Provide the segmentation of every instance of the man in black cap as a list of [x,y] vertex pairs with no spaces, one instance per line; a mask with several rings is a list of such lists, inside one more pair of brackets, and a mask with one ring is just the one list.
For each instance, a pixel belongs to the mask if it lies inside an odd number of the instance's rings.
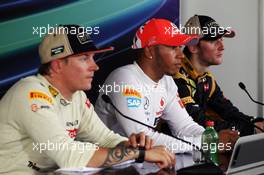
[[[166,150],[164,146],[160,146],[152,147],[152,140],[143,134],[133,134],[128,138],[126,138],[114,133],[105,126],[98,117],[94,110],[93,106],[89,101],[83,91],[91,89],[91,83],[95,72],[99,69],[93,58],[95,53],[113,50],[109,48],[99,50],[94,46],[93,42],[87,33],[80,26],[74,25],[66,25],[59,27],[53,32],[45,36],[39,47],[39,52],[42,64],[38,75],[25,78],[16,83],[5,95],[0,102],[0,173],[13,174],[29,174],[46,173],[56,167],[67,168],[78,168],[87,166],[94,167],[107,167],[128,160],[135,159],[139,162],[148,161],[157,163],[161,168],[174,165],[175,163],[175,156]],[[139,149],[138,146],[139,146],[145,149]]]
[[188,112],[193,118],[197,122],[201,125],[205,126],[205,120],[214,120],[216,124],[214,125],[217,131],[234,127],[239,130],[241,135],[248,135],[254,133],[254,128],[252,124],[253,122],[263,128],[263,122],[259,122],[252,117],[244,114],[237,109],[223,94],[214,77],[208,68],[212,65],[220,65],[223,60],[223,55],[224,47],[223,38],[227,37],[231,38],[235,36],[235,32],[230,30],[229,28],[224,28],[218,25],[215,20],[207,16],[195,15],[187,21],[184,29],[187,34],[198,34],[200,37],[199,43],[195,45],[185,47],[184,50],[185,57],[182,61],[182,66],[179,71],[175,76],[175,83],[177,84],[180,97]]

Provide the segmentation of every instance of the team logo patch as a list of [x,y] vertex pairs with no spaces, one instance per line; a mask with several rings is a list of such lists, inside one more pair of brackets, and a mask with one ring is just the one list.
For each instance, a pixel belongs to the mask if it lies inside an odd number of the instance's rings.
[[85,103],[88,108],[92,107],[91,106],[91,104],[88,98]]
[[67,130],[68,132],[69,137],[72,138],[76,138],[78,129],[76,127],[75,129],[69,130]]
[[50,85],[48,86],[50,93],[51,93],[53,97],[55,97],[59,94],[57,90],[51,86]]
[[63,106],[66,106],[70,104],[71,103],[68,103],[64,98],[63,100],[61,97],[60,102]]
[[137,98],[142,98],[141,93],[136,90],[132,88],[125,88],[127,89],[123,90],[123,94],[122,92],[123,96],[131,96]]
[[42,92],[38,91],[33,91],[29,92],[29,97],[31,100],[35,99],[39,99],[44,100],[50,103],[51,105],[52,103],[52,98],[46,94]]
[[188,96],[181,99],[181,100],[184,104],[185,105],[189,103],[195,103],[192,97],[190,96]]
[[33,112],[37,112],[38,108],[37,104],[33,104],[31,105],[31,109]]
[[85,44],[91,42],[92,42],[92,41],[88,34],[84,32],[79,33],[77,34],[77,38],[80,43],[81,44]]
[[51,56],[53,56],[64,52],[64,46],[58,46],[60,47],[52,48],[51,51]]
[[127,105],[129,108],[134,107],[139,107],[141,103],[141,99],[140,99],[133,97],[128,97],[127,100]]
[[71,122],[66,122],[66,126],[68,126],[69,127],[78,125],[79,122],[80,121],[76,120]]
[[164,97],[162,97],[160,101],[160,108],[163,109],[165,108],[165,104],[166,102]]
[[42,105],[38,106],[37,104],[32,104],[31,106],[31,110],[34,112],[36,112],[40,109],[50,109],[50,106],[46,105]]
[[127,106],[130,108],[135,107],[139,107],[141,104],[141,100],[142,96],[141,96],[140,92],[139,92],[136,90],[132,88],[127,88],[123,91],[122,95],[128,98],[126,98],[127,102]]
[[147,110],[150,104],[149,103],[149,99],[146,97],[144,97],[145,101],[144,105],[144,109]]

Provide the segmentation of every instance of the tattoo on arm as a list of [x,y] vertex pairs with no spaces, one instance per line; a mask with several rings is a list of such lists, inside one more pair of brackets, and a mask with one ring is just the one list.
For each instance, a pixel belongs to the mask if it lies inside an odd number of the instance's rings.
[[118,163],[123,161],[121,160],[129,160],[129,157],[134,157],[134,155],[138,155],[139,154],[139,150],[130,146],[128,147],[126,146],[124,142],[122,142],[115,147],[116,148],[109,149],[106,159],[103,164],[102,166],[104,167],[108,167],[112,165]]

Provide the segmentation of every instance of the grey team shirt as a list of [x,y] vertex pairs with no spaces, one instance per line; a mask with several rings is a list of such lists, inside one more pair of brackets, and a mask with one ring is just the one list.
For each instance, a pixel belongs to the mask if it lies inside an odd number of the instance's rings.
[[107,126],[114,131],[126,136],[132,133],[144,132],[145,134],[150,136],[154,141],[155,145],[164,145],[172,151],[176,153],[189,151],[193,150],[191,146],[187,145],[176,139],[167,135],[153,131],[152,129],[122,117],[110,104],[106,104],[101,98],[102,94],[107,94],[111,99],[116,107],[124,114],[136,120],[144,123],[155,128],[160,117],[167,120],[173,135],[184,138],[184,139],[194,143],[199,147],[201,143],[200,139],[204,128],[192,120],[183,105],[179,97],[176,85],[171,76],[165,76],[156,83],[147,76],[138,65],[135,61],[134,64],[127,65],[114,70],[107,78],[103,86],[100,87],[100,94],[96,102],[95,109],[98,115]]
[[15,174],[36,174],[40,172],[48,171],[53,168],[64,167],[85,167],[90,159],[93,155],[98,146],[105,147],[114,147],[119,143],[127,139],[109,130],[100,120],[94,110],[93,106],[87,98],[84,92],[78,91],[74,94],[71,101],[67,101],[59,92],[56,88],[51,85],[42,75],[36,75],[21,80],[12,87],[0,101],[0,173]]

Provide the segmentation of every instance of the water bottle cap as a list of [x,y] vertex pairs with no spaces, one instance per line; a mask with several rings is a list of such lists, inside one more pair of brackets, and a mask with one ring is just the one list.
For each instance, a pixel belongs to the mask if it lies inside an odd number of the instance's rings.
[[206,124],[206,126],[214,126],[214,121],[207,121]]

